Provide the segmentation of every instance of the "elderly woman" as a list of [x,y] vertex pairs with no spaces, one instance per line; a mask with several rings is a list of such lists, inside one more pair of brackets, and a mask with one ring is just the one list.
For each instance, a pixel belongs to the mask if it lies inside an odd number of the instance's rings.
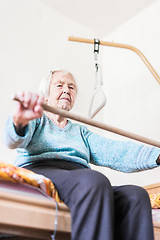
[[[118,141],[105,138],[90,131],[84,126],[78,124],[74,124],[66,118],[47,112],[43,112],[42,105],[44,101],[43,97],[31,93],[21,92],[16,95],[22,102],[18,102],[12,114],[8,119],[5,130],[5,142],[8,147],[12,149],[17,149],[18,154],[15,163],[18,166],[26,168],[40,174],[42,174],[51,179],[57,188],[60,197],[70,209],[72,218],[72,240],[131,240],[153,240],[153,231],[150,202],[147,194],[145,190],[139,187],[130,185],[122,186],[112,186],[107,178],[102,174],[96,171],[90,169],[89,163],[109,167],[116,170],[126,172],[133,172],[158,167],[160,150],[158,148],[141,145],[132,142]],[[49,105],[69,111],[71,110],[74,104],[77,92],[77,88],[76,83],[71,73],[61,70],[57,70],[51,72],[46,82],[41,84],[41,89]]]

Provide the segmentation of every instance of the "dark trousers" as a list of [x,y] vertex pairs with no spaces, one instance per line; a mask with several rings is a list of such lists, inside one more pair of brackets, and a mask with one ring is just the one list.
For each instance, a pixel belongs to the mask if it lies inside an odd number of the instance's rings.
[[130,185],[116,187],[112,187],[108,179],[102,174],[94,170],[83,168],[77,165],[70,166],[70,164],[65,167],[59,168],[49,164],[36,164],[25,167],[39,174],[42,174],[52,180],[59,193],[60,197],[66,205],[70,208],[72,219],[72,240],[147,240],[154,240],[150,201],[147,192],[141,187]]

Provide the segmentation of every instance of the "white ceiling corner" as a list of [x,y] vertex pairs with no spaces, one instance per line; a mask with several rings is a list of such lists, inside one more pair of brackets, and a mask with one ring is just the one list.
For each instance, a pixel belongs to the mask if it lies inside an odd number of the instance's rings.
[[136,15],[141,11],[158,0],[97,0],[58,0],[42,0],[43,2],[62,14],[87,28],[95,34],[101,37],[105,36]]

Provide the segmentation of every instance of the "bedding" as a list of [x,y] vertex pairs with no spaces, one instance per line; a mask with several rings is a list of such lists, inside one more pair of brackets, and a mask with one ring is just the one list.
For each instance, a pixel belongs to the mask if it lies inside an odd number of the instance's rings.
[[151,203],[151,207],[154,209],[160,208],[160,193],[156,193],[154,194],[149,194]]
[[58,202],[61,202],[56,189],[54,185],[50,179],[42,175],[38,174],[35,173],[29,170],[23,168],[17,167],[11,164],[3,162],[0,162],[0,180],[3,180],[15,183],[22,183],[34,186],[39,188],[48,195]]

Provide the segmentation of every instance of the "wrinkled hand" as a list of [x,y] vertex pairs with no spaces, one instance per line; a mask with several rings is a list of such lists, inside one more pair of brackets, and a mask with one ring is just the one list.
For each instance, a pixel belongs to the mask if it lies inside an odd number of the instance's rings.
[[16,94],[16,98],[20,100],[20,102],[16,101],[16,105],[14,110],[13,113],[13,122],[15,126],[22,126],[22,127],[26,126],[29,122],[31,120],[41,117],[43,113],[42,103],[44,102],[44,98],[43,98],[36,94],[34,94],[30,92],[19,92]]

